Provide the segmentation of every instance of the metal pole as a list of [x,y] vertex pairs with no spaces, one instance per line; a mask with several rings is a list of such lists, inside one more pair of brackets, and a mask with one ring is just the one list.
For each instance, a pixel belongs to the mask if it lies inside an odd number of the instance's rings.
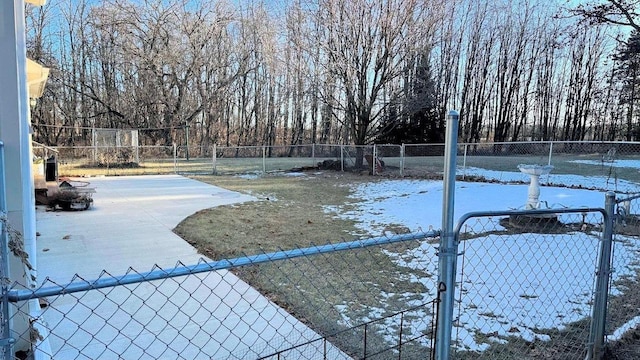
[[603,236],[600,247],[598,268],[596,274],[596,285],[591,326],[590,336],[588,344],[587,360],[599,360],[603,356],[607,306],[609,289],[609,283],[611,272],[611,256],[613,240],[613,232],[615,208],[615,192],[607,192],[605,195],[605,214]]
[[553,141],[551,141],[550,144],[550,146],[548,158],[548,165],[551,165],[552,154],[553,150]]
[[463,174],[462,179],[465,179],[466,173],[466,162],[467,156],[468,144],[465,144],[464,147],[463,164]]
[[373,150],[372,165],[371,163],[372,169],[372,175],[376,175],[377,161],[377,148],[375,143],[373,146]]
[[92,134],[93,154],[93,160],[94,164],[97,164],[98,160],[98,155],[97,157],[98,151],[97,136],[96,129],[94,128],[92,128]]
[[341,145],[340,148],[341,167],[341,171],[344,172],[344,146]]
[[363,359],[366,359],[367,357],[367,323],[365,323],[364,328],[364,336],[363,353]]
[[443,194],[442,225],[439,252],[439,279],[439,287],[445,288],[439,306],[439,316],[437,320],[436,347],[436,360],[448,360],[450,353],[453,315],[456,269],[457,244],[455,243],[454,228],[455,183],[458,129],[459,125],[459,113],[453,110],[448,113],[446,133]]
[[216,174],[217,166],[217,145],[215,144],[213,145],[212,158],[212,174],[214,175]]
[[404,175],[405,157],[405,144],[403,143],[401,144],[400,155],[400,176],[403,177]]
[[262,151],[263,152],[262,156],[263,162],[262,166],[263,174],[266,173],[266,147],[263,146]]
[[131,146],[134,147],[135,155],[135,163],[138,164],[140,163],[139,150],[138,130],[132,130],[131,135]]
[[186,149],[186,160],[189,161],[189,130],[190,126],[187,124],[185,125]]
[[176,143],[173,143],[173,152],[174,168],[174,172],[177,173],[177,147]]

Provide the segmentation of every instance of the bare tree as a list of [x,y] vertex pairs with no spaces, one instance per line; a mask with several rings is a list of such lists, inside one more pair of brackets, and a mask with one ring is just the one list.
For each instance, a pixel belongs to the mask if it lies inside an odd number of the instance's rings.
[[[196,4],[188,0],[106,0],[102,2],[61,0],[59,18],[47,17],[46,8],[29,13],[29,54],[53,68],[45,96],[34,109],[35,135],[53,144],[86,144],[91,127],[139,128],[143,142],[156,145],[184,144],[186,126],[190,126],[192,140],[205,148],[216,143],[228,145],[291,145],[325,142],[365,145],[380,139],[398,123],[409,124],[416,119],[416,108],[423,112],[422,121],[432,116],[424,113],[434,102],[441,120],[451,107],[462,110],[461,138],[465,141],[577,138],[595,137],[633,124],[637,110],[622,124],[612,108],[625,95],[620,80],[605,63],[607,37],[593,29],[570,31],[576,20],[552,16],[555,8],[538,0],[480,2],[471,0],[444,2],[417,0],[289,0],[277,12],[265,1],[204,2]],[[576,9],[596,11],[602,22],[635,24],[635,0],[590,2]],[[428,83],[429,94],[418,88]]]
[[573,43],[569,65],[570,74],[565,105],[566,109],[564,116],[563,131],[562,139],[567,140],[584,140],[586,135],[588,121],[592,107],[592,102],[597,89],[595,79],[598,78],[598,66],[602,59],[603,53],[603,31],[597,28],[583,31],[579,33],[577,37],[573,39]]
[[630,26],[636,31],[640,31],[640,24],[638,21],[640,14],[640,0],[606,0],[604,1],[593,1],[578,5],[574,8],[569,9],[570,12],[581,17],[590,24],[609,24],[625,26]]
[[[421,44],[432,35],[435,20],[440,14],[436,12],[437,5],[415,0],[390,0],[378,1],[356,0],[320,0],[315,20],[315,25],[323,30],[323,36],[319,44],[325,57],[321,65],[326,75],[336,80],[337,90],[323,93],[323,98],[336,106],[338,111],[344,114],[343,125],[348,127],[348,133],[356,145],[364,145],[373,140],[376,134],[376,127],[389,104],[383,101],[383,90],[392,91],[402,91],[402,87],[394,89],[391,85],[406,74],[408,61],[417,51],[416,44]],[[362,156],[357,156],[357,166],[362,165]]]

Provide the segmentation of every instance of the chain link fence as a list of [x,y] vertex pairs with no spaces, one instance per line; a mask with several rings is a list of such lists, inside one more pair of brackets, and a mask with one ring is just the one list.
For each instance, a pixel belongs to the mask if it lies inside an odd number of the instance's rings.
[[[16,307],[11,316],[30,319],[31,331],[12,335],[34,344],[34,351],[56,359],[249,359],[419,359],[433,358],[442,289],[438,282],[438,231],[368,239],[236,258],[141,273],[132,269],[125,275],[102,274],[99,278],[89,280],[77,275],[68,283],[60,284],[47,279],[35,290],[13,283],[6,297]],[[529,358],[584,359],[590,348],[599,261],[605,220],[601,211],[586,209],[557,209],[557,213],[513,212],[466,215],[458,227],[458,257],[452,325],[452,358]],[[637,231],[628,236],[619,229],[614,250],[607,331],[612,342],[639,317],[635,304],[639,246]],[[618,207],[620,226],[632,226],[637,216]],[[27,299],[39,299],[43,311],[36,318],[27,309]],[[620,207],[636,200],[619,200]]]
[[637,344],[638,330],[640,323],[640,280],[638,276],[640,269],[640,193],[629,196],[622,196],[616,200],[616,221],[614,233],[614,243],[612,269],[614,275],[612,281],[612,289],[609,299],[606,328],[607,339],[611,353],[619,358],[637,358],[640,354],[640,348]]
[[[558,214],[480,215],[467,218],[461,226],[456,295],[453,329],[454,359],[472,359],[479,351],[487,358],[506,359],[515,358],[584,359],[587,353],[594,299],[596,273],[604,220],[600,212],[587,210],[574,212]],[[616,278],[633,273],[630,263],[621,263]]]
[[[292,172],[310,170],[356,171],[389,177],[441,178],[444,158],[444,144],[418,144],[353,146],[349,145],[312,144],[289,146],[161,146],[115,147],[108,149],[98,149],[100,154],[113,154],[103,157],[105,161],[95,162],[96,147],[54,147],[34,146],[34,154],[41,157],[50,156],[51,150],[56,151],[61,175],[91,175],[96,174],[117,175],[170,173],[193,174],[258,174],[274,172]],[[543,184],[559,186],[580,187],[629,193],[637,192],[640,179],[640,142],[514,142],[510,143],[487,143],[459,144],[457,149],[458,161],[458,174],[462,179],[509,183],[528,182],[529,178],[518,171],[518,164],[553,165],[553,171],[542,179]]]
[[[27,318],[32,325],[30,331],[12,335],[33,344],[33,351],[55,359],[301,359],[414,359],[427,357],[433,347],[438,297],[438,290],[409,280],[404,268],[398,266],[390,257],[434,240],[438,233],[430,232],[361,240],[217,261],[168,269],[155,268],[151,272],[139,273],[132,269],[119,277],[104,272],[98,279],[87,280],[77,274],[69,283],[59,284],[47,279],[36,290],[15,284],[8,291],[8,300],[16,306],[13,317]],[[39,298],[42,309],[40,316],[34,318],[27,308],[25,300]],[[424,264],[438,262],[432,255],[413,259]]]
[[373,174],[394,177],[403,176],[404,159],[403,154],[403,147],[400,145],[387,144],[385,145],[377,145],[373,148],[374,152],[371,159],[378,159],[371,166]]
[[463,144],[458,147],[459,166],[458,173],[465,179],[480,178],[484,180],[506,182],[528,182],[528,178],[518,172],[518,164],[527,164],[550,165],[554,167],[550,175],[543,178],[543,183],[556,186],[583,187],[598,190],[609,190],[624,193],[633,193],[639,191],[640,175],[640,143],[634,142],[519,142],[515,143]]
[[[87,280],[78,276],[65,285],[46,280],[36,290],[15,284],[5,290],[6,298],[17,307],[11,316],[30,319],[31,330],[13,336],[33,343],[35,351],[57,359],[261,358],[278,359],[352,358],[363,359],[412,359],[433,357],[443,289],[438,281],[440,250],[437,231],[310,247],[170,269],[156,269],[148,273],[130,272],[122,276],[104,273],[99,279]],[[614,211],[595,209],[559,209],[465,215],[458,229],[454,297],[451,321],[452,358],[523,358],[582,359],[600,354],[599,334],[603,333],[611,346],[629,341],[630,331],[640,324],[639,260],[640,209],[638,197],[638,158],[635,143],[507,143],[458,146],[458,176],[510,183],[529,180],[516,171],[519,164],[553,164],[555,171],[541,182],[569,187],[591,181],[589,189],[618,190],[613,244],[606,257],[604,247],[610,237],[604,229]],[[318,145],[296,149],[256,147],[213,148],[202,166],[218,173],[265,172],[328,162],[335,170],[361,166],[362,171],[382,175],[397,163],[399,176],[441,177],[444,145],[380,145],[369,147]],[[197,167],[185,168],[198,160],[176,160],[184,154],[175,146],[172,167],[197,172]],[[36,318],[26,309],[25,299],[42,299],[42,314]],[[640,351],[622,357],[634,358]],[[247,162],[238,166],[238,158]]]

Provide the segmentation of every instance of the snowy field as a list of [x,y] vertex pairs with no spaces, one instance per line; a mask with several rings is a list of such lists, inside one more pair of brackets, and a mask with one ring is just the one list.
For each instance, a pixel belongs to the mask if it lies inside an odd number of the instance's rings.
[[[569,324],[590,316],[599,241],[596,233],[592,234],[587,231],[571,231],[564,234],[537,234],[533,233],[488,235],[464,241],[464,276],[457,295],[461,311],[454,332],[458,336],[458,349],[483,351],[493,343],[504,343],[507,337],[520,337],[528,341],[549,339],[544,330],[553,329],[562,330]],[[325,210],[339,217],[357,221],[360,230],[373,236],[382,235],[387,224],[404,225],[413,232],[441,228],[442,198],[442,182],[426,180],[388,180],[355,186],[353,197],[363,200],[354,208],[331,207]],[[498,211],[523,209],[527,198],[528,185],[511,184],[457,182],[455,194],[455,218],[472,211]],[[574,189],[567,187],[542,186],[540,198],[544,208],[604,208],[605,189],[613,190],[606,178],[551,174],[540,179],[542,184],[580,185],[586,188],[596,187],[603,190]],[[424,303],[435,299],[437,284],[437,245],[424,242],[419,247],[403,253],[386,253],[399,265],[430,276],[415,276],[410,280],[422,283],[428,291],[421,299],[415,299],[415,294],[405,294],[408,306]],[[634,274],[638,266],[623,262],[634,258],[640,250],[640,243],[618,235],[619,242],[615,249],[614,279]],[[465,173],[505,182],[528,181],[528,177],[518,172],[499,172],[467,168]],[[349,318],[348,304],[338,305],[346,324],[360,323],[384,314],[384,304],[379,308],[371,308],[368,316],[359,319]],[[493,230],[504,230],[497,219],[485,219],[483,223],[476,223],[470,229],[477,233]],[[408,326],[415,335],[428,330],[424,318],[431,316],[425,312],[415,312],[415,317],[421,320]],[[640,185],[618,180],[614,185],[616,190],[626,193],[640,192]],[[562,222],[574,221],[581,216],[574,214],[559,217]],[[598,214],[589,215],[589,222],[602,221]],[[387,328],[399,327],[394,319],[388,319]],[[613,334],[618,338],[624,329],[630,327],[629,322]],[[384,299],[403,294],[381,294]],[[619,293],[625,289],[612,288],[612,293]],[[625,162],[620,162],[620,166],[630,166]],[[460,257],[457,267],[462,270]]]
[[586,160],[574,160],[570,162],[585,164],[589,165],[608,166],[623,168],[631,168],[640,169],[640,160],[618,160],[608,161]]
[[[554,185],[560,187],[580,187],[593,190],[609,190],[622,193],[636,193],[640,188],[638,184],[622,179],[618,179],[614,177],[600,176],[584,176],[565,174],[553,174],[553,170],[549,175],[540,176],[540,182],[544,185]],[[496,181],[505,183],[520,182],[529,183],[528,176],[520,172],[510,172],[489,170],[471,167],[467,167],[466,169],[458,171],[458,175],[471,176],[481,176],[491,181]],[[640,169],[640,161],[634,160],[630,161],[619,160],[618,162],[606,163],[608,166],[624,168],[626,167]],[[584,161],[572,161],[593,165],[601,165],[601,162],[586,160]]]

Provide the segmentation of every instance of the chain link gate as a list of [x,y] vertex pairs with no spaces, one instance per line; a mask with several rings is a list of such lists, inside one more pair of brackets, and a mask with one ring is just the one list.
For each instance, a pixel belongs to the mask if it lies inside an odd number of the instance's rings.
[[640,252],[640,193],[616,199],[616,220],[614,228],[614,243],[612,269],[616,273],[620,273],[612,281],[612,290],[609,297],[606,322],[607,350],[612,358],[631,359],[640,357],[640,346],[636,345],[639,331],[638,326],[640,319],[640,282],[637,277],[640,272],[640,262],[637,257]]
[[608,217],[603,209],[589,209],[585,208],[510,212],[482,212],[466,214],[459,222],[456,231],[458,252],[452,336],[452,358],[461,359],[476,358],[480,352],[483,358],[513,359],[518,358],[583,359],[592,350],[596,325],[592,323],[592,314],[598,314],[594,306],[600,301],[597,296],[596,282],[599,272],[607,285],[610,272],[599,269],[602,262],[609,263],[603,234]]

